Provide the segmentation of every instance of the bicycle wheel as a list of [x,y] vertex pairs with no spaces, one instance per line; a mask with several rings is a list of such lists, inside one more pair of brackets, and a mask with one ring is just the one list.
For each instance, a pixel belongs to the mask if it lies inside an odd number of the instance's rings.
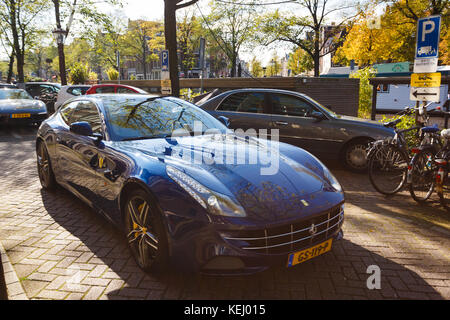
[[433,192],[435,184],[435,172],[434,153],[430,150],[422,150],[415,154],[410,163],[410,170],[408,170],[409,191],[413,199],[417,202],[422,203],[429,199],[429,198]]
[[379,147],[369,155],[368,169],[370,182],[377,191],[385,195],[392,195],[400,191],[406,182],[406,176],[408,164],[408,157],[405,152],[404,152],[395,145],[390,144],[386,144]]
[[448,176],[448,170],[443,170],[439,172],[439,174],[444,176],[441,179],[442,183],[438,183],[436,187],[436,191],[440,199],[440,203],[449,213],[450,209],[450,180]]

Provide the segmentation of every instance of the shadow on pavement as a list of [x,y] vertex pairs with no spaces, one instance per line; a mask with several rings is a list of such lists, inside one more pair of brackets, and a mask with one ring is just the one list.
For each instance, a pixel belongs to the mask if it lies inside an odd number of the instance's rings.
[[[173,270],[157,275],[146,274],[138,268],[131,256],[124,236],[114,227],[70,193],[60,188],[53,193],[41,190],[42,200],[49,215],[62,227],[70,233],[70,239],[80,242],[79,250],[90,252],[110,269],[125,284],[105,293],[108,299],[193,299],[353,299],[402,299],[406,298],[417,299],[442,299],[442,296],[416,273],[393,261],[383,257],[346,239],[334,243],[332,251],[295,267],[290,269],[278,268],[268,270],[262,273],[248,276],[209,276],[197,274],[183,274]],[[378,265],[381,270],[381,289],[369,290],[366,284],[367,278],[371,275],[366,272],[369,265]],[[410,289],[416,289],[412,293]]]

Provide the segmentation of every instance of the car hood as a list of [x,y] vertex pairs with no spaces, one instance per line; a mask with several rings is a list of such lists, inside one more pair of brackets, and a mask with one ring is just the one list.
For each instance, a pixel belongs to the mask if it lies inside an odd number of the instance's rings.
[[45,104],[41,101],[29,99],[2,99],[0,102],[0,112],[31,112],[42,111],[42,112],[46,111]]
[[[182,137],[171,139],[158,139],[118,142],[121,148],[138,150],[142,154],[153,159],[164,162],[166,166],[172,166],[180,170],[211,190],[228,196],[239,203],[245,210],[247,215],[258,220],[270,220],[297,217],[299,212],[307,208],[322,191],[326,182],[323,176],[323,168],[306,152],[299,148],[297,161],[285,155],[277,149],[276,145],[268,145],[266,141],[252,138],[246,139],[228,134],[214,134],[195,137]],[[235,151],[227,153],[226,150],[233,150],[233,146]],[[324,201],[319,205],[328,206]]]

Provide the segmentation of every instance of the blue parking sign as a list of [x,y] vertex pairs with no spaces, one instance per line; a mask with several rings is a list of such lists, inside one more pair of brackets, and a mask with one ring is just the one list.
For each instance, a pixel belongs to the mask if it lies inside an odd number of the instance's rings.
[[167,50],[163,50],[162,53],[161,70],[164,71],[168,71],[169,69],[169,51]]
[[441,16],[439,15],[425,17],[418,20],[417,29],[416,53],[415,55],[416,59],[427,58],[437,58],[438,54],[440,33]]

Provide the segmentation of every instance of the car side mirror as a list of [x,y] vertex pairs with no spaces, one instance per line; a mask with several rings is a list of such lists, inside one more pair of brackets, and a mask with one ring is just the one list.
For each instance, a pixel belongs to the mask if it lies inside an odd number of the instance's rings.
[[88,136],[96,138],[96,143],[98,143],[103,139],[103,135],[102,134],[97,132],[93,132],[91,125],[87,122],[85,121],[81,121],[79,122],[75,122],[70,125],[70,131],[76,134],[84,136]]
[[312,111],[311,113],[311,117],[312,117],[318,120],[319,121],[327,119],[325,115],[321,112],[317,111]]
[[88,122],[84,121],[79,121],[81,122],[75,122],[70,125],[70,131],[76,134],[84,136],[93,136],[93,134],[94,134],[91,126]]
[[230,122],[229,118],[228,118],[224,116],[219,116],[217,119],[221,122],[228,128],[230,126]]

